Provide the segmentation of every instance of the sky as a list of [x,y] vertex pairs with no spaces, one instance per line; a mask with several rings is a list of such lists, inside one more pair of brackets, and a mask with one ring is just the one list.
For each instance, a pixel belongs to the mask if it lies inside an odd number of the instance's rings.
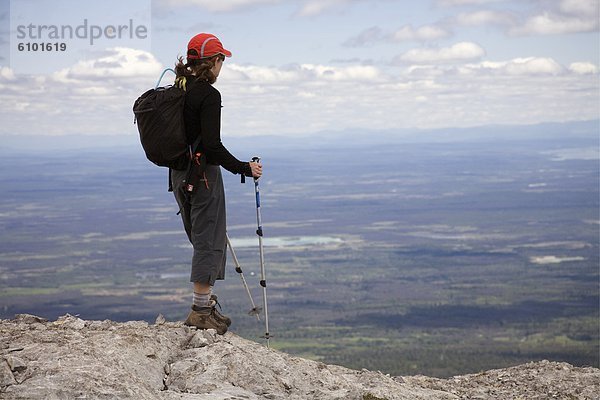
[[[188,40],[199,32],[213,32],[234,55],[227,59],[215,87],[223,94],[222,135],[232,137],[262,135],[294,136],[343,131],[384,131],[529,124],[600,119],[600,68],[599,0],[420,0],[132,0],[85,1],[63,0],[0,0],[0,135],[74,135],[111,137],[137,134],[131,109],[136,98],[154,85],[163,69],[173,66],[178,56],[185,55]],[[148,28],[146,36],[110,38],[100,38],[90,45],[89,38],[74,39],[27,36],[18,38],[18,25],[80,25],[85,20],[102,28],[127,22]],[[67,51],[18,51],[18,44],[36,43],[67,44]],[[167,74],[161,83],[170,84],[174,76]]]

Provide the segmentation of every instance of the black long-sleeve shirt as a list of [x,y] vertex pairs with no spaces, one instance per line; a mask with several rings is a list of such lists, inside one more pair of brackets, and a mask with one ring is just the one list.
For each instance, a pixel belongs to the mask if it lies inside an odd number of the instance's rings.
[[219,165],[231,172],[235,174],[243,174],[247,176],[252,175],[249,163],[240,161],[227,150],[221,141],[220,133],[221,113],[221,96],[218,90],[209,83],[205,81],[196,80],[193,84],[189,79],[185,99],[184,118],[187,140],[190,145],[194,143],[200,134],[201,138],[200,145],[195,151],[199,151],[206,154],[207,162],[214,165]]

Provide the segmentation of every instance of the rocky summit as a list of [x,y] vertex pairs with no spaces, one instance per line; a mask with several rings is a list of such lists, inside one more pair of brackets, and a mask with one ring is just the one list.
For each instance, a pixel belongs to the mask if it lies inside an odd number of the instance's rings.
[[37,316],[20,314],[12,320],[0,320],[0,399],[198,399],[235,400],[262,399],[346,399],[350,400],[413,399],[597,399],[600,392],[600,370],[596,368],[577,368],[568,364],[544,361],[447,379],[440,379],[421,376],[396,377],[365,370],[359,371],[291,356],[229,333],[221,337],[211,330],[198,330],[158,318],[155,324],[137,321],[122,323],[108,321],[87,321],[68,315],[51,322]]

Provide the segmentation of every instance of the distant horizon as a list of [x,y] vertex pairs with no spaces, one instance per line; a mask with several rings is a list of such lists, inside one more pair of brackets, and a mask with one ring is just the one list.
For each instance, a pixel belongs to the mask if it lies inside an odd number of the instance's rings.
[[[517,139],[543,135],[554,139],[565,136],[585,137],[600,133],[600,119],[561,122],[545,122],[534,124],[495,124],[467,127],[452,127],[427,129],[411,128],[388,129],[383,130],[354,129],[350,128],[335,131],[331,130],[301,134],[294,136],[267,134],[259,134],[251,136],[238,136],[223,134],[222,139],[226,144],[235,147],[235,142],[254,142],[261,145],[270,146],[269,140],[274,140],[277,144],[293,143],[297,141],[303,142],[307,139],[320,139],[309,143],[312,147],[318,147],[320,142],[326,146],[341,141],[346,144],[357,142],[374,145],[389,142],[418,141],[416,142],[439,141],[474,140],[483,141],[504,138]],[[128,134],[103,135],[99,134],[79,135],[74,134],[54,135],[33,134],[29,135],[15,134],[0,134],[0,151],[7,150],[17,150],[42,151],[49,148],[71,150],[101,148],[112,148],[127,144],[139,144],[139,138],[137,132]],[[552,127],[560,132],[547,132],[541,133],[536,130],[545,127]],[[487,131],[480,135],[474,136],[476,130]],[[32,142],[44,148],[32,147]],[[562,132],[561,128],[571,129],[567,132]],[[509,130],[521,130],[514,133]],[[580,133],[577,128],[585,130]]]

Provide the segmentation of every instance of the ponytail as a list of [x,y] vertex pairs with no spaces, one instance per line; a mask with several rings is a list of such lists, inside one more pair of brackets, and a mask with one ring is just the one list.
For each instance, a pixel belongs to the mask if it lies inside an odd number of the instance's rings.
[[216,81],[216,77],[212,71],[215,63],[216,56],[200,59],[191,59],[185,64],[181,55],[175,65],[176,77],[195,77],[200,80],[206,81],[212,84]]

